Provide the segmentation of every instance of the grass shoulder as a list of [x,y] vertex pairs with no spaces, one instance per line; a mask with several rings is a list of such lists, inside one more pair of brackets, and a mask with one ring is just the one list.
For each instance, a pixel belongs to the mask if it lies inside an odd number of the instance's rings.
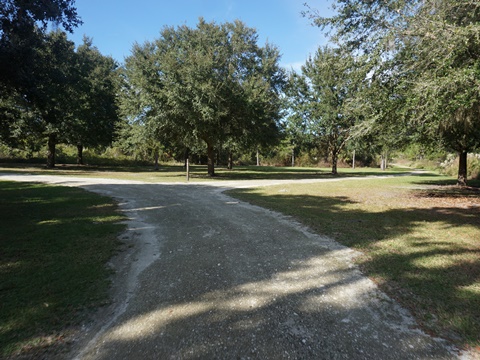
[[0,230],[0,316],[0,357],[42,358],[44,352],[60,351],[76,327],[90,309],[108,302],[109,274],[106,264],[119,245],[117,235],[125,228],[120,222],[124,218],[117,210],[117,206],[111,199],[99,196],[77,188],[0,181],[0,216],[2,223]]

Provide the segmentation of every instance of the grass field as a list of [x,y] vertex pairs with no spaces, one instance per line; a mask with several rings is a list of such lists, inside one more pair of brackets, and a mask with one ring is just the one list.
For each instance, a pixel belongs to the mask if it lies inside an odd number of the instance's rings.
[[[332,178],[337,177],[354,177],[406,173],[409,169],[401,168],[382,171],[377,168],[358,168],[354,170],[349,168],[339,168],[339,175],[333,176],[330,168],[315,168],[252,166],[239,166],[229,170],[224,167],[215,167],[216,176],[212,178],[207,175],[207,165],[192,165],[190,169],[190,181],[198,181],[259,180]],[[163,165],[156,171],[151,167],[142,166],[134,167],[123,167],[60,165],[53,169],[46,169],[43,165],[7,164],[0,164],[0,173],[19,173],[39,175],[60,175],[86,177],[96,177],[153,182],[186,182],[186,169],[180,165]]]
[[125,227],[118,222],[124,218],[116,211],[116,204],[109,198],[97,196],[82,189],[0,181],[0,250],[0,359],[19,354],[21,358],[43,358],[42,352],[46,349],[50,351],[59,349],[71,330],[83,317],[85,310],[101,305],[107,300],[108,280],[109,273],[105,265],[118,246],[117,235]]
[[294,217],[320,234],[328,235],[343,244],[359,250],[363,255],[356,259],[362,270],[389,294],[411,310],[425,330],[449,339],[462,346],[475,347],[480,346],[480,193],[478,188],[462,189],[452,185],[454,180],[437,176],[425,175],[380,179],[347,180],[339,182],[293,185],[231,190],[229,195]]

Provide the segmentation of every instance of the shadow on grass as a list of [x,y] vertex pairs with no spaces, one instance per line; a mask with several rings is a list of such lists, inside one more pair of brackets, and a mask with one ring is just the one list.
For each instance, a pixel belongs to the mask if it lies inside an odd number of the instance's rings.
[[[480,244],[478,240],[480,225],[480,212],[478,207],[460,207],[438,206],[426,209],[420,208],[391,208],[380,212],[366,211],[348,197],[338,196],[280,195],[263,195],[252,189],[237,189],[227,192],[232,196],[294,217],[320,234],[327,235],[347,246],[360,250],[364,254],[356,260],[364,272],[377,282],[389,294],[411,310],[425,329],[461,344],[480,345],[480,294],[478,290],[480,278]],[[442,239],[432,238],[432,234],[442,233]],[[420,191],[415,196],[427,196]]]
[[457,189],[457,191],[467,190],[472,190],[479,189],[480,187],[480,180],[476,179],[470,180],[467,181],[467,187],[462,187],[455,185],[457,184],[457,180],[452,178],[453,179],[444,179],[438,180],[423,181],[420,183],[416,183],[422,185],[443,186],[455,186]]
[[[215,177],[208,176],[207,171],[207,166],[203,165],[190,165],[190,177],[192,181],[199,180],[214,180],[218,181],[227,180],[278,180],[323,179],[350,177],[383,176],[393,176],[406,175],[411,174],[409,170],[396,169],[387,171],[383,171],[375,168],[366,168],[354,170],[345,168],[340,168],[338,175],[333,175],[329,169],[321,168],[278,167],[262,166],[238,166],[230,170],[223,167],[216,167],[215,172]],[[151,166],[105,166],[71,165],[59,165],[52,169],[47,169],[44,165],[32,164],[15,164],[5,163],[0,165],[0,171],[14,173],[20,171],[35,175],[61,175],[84,176],[93,176],[98,177],[105,173],[104,177],[108,177],[110,173],[122,175],[120,173],[137,175],[146,174],[154,178],[178,179],[179,181],[183,181],[186,175],[186,171],[184,167],[180,165],[161,165],[157,171]],[[419,176],[436,176],[431,174],[416,174]]]
[[44,164],[0,163],[0,170],[3,172],[13,172],[17,170],[24,170],[34,174],[44,174],[48,173],[51,174],[55,173],[62,174],[73,172],[84,173],[84,174],[104,172],[129,172],[133,173],[152,172],[182,172],[184,171],[182,166],[162,166],[156,171],[153,166],[146,166],[142,165],[134,166],[120,166],[122,165],[115,166],[87,165],[65,164],[58,164],[53,168],[47,168]]
[[37,184],[2,182],[0,184],[0,217],[2,221],[0,232],[0,346],[0,358],[8,358],[11,354],[21,350],[31,358],[41,358],[43,349],[53,344],[62,344],[65,328],[78,322],[84,309],[100,305],[105,301],[108,287],[107,278],[109,274],[104,265],[118,246],[117,235],[124,227],[117,222],[123,218],[116,211],[116,206],[111,199],[91,194],[81,189],[54,187]]
[[[335,175],[332,174],[330,169],[320,168],[279,167],[261,166],[238,166],[230,170],[223,168],[216,168],[216,173],[215,180],[289,180],[312,179],[326,179],[348,177],[384,176],[407,175],[411,173],[407,170],[399,170],[383,171],[373,168],[366,168],[359,170],[355,170],[344,168],[339,169],[339,173]],[[202,178],[207,178],[205,167],[195,166],[193,177]],[[423,177],[423,174],[418,175]]]

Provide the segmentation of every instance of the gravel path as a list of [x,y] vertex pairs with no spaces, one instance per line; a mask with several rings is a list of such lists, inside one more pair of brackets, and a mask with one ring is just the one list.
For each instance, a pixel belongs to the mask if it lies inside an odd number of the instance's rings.
[[0,180],[39,181],[83,188],[116,198],[128,218],[128,230],[122,236],[126,250],[113,259],[111,265],[115,270],[112,306],[98,311],[95,322],[85,327],[71,357],[82,360],[105,359],[455,359],[460,357],[448,343],[421,333],[410,315],[382,292],[351,263],[355,252],[338,244],[331,239],[319,236],[286,217],[230,198],[222,193],[226,188],[252,186],[260,182],[241,182],[192,184],[156,184],[117,180],[38,176],[0,175]]

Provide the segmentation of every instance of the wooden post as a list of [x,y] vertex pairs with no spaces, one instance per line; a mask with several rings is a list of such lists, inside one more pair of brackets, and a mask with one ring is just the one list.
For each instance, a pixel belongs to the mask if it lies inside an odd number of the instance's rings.
[[189,160],[187,157],[186,162],[186,179],[188,183],[189,180]]

